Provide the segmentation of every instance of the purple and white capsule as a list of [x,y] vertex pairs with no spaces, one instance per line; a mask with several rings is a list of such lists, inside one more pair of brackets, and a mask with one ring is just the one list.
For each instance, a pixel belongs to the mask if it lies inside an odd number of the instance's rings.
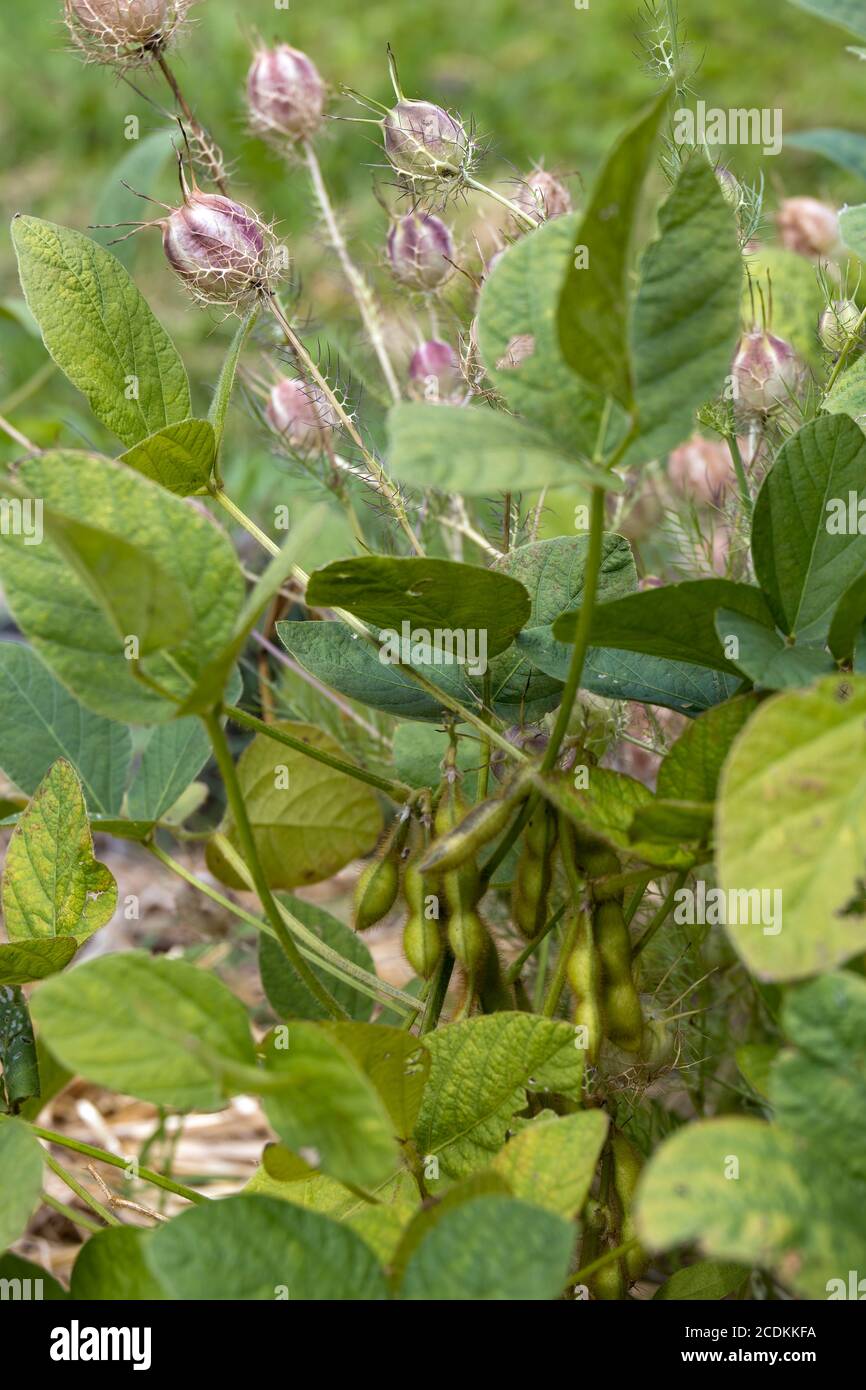
[[325,100],[325,85],[316,67],[306,54],[286,44],[281,44],[272,49],[260,49],[256,54],[247,77],[247,98],[252,124],[257,133],[275,140],[301,141],[312,136],[321,125]]
[[272,387],[265,412],[267,420],[274,432],[283,438],[293,452],[306,458],[324,453],[329,449],[334,429],[338,422],[336,411],[318,386],[306,384],[296,379],[283,378]]
[[732,366],[732,374],[735,391],[735,401],[747,411],[760,414],[769,412],[792,401],[797,395],[803,379],[803,365],[794,348],[784,340],[764,330],[754,330],[743,335]]
[[408,287],[422,291],[430,291],[439,287],[449,276],[453,270],[454,244],[450,229],[436,215],[413,212],[402,217],[392,224],[387,238],[387,253],[390,266],[397,280]]
[[456,353],[448,343],[438,339],[431,339],[421,344],[412,355],[409,365],[409,391],[414,397],[431,401],[436,401],[449,398],[461,381],[460,364]]
[[65,0],[64,10],[67,27],[73,40],[89,61],[128,67],[148,62],[162,50],[183,20],[194,0]]
[[187,192],[184,203],[161,222],[164,251],[171,267],[197,299],[207,303],[242,307],[270,289],[276,262],[276,245],[272,236],[253,210],[222,195],[203,193],[195,189]]
[[411,176],[431,177],[440,174],[455,173],[464,166],[469,152],[469,139],[461,121],[430,101],[400,99],[383,121],[383,136],[386,155],[395,169]]

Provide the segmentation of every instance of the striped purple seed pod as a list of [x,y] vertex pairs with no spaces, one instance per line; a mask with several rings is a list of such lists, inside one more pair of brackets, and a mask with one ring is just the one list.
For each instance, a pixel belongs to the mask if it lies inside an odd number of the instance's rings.
[[439,173],[456,172],[464,166],[469,150],[469,139],[461,122],[442,108],[430,102],[404,99],[400,100],[383,120],[383,136],[386,155],[395,169],[408,175],[432,177]]
[[286,44],[281,44],[272,49],[261,48],[256,54],[247,77],[247,100],[254,131],[270,139],[297,141],[310,138],[322,123],[325,98],[325,85],[316,67],[306,54]]
[[448,343],[438,339],[431,339],[421,344],[412,355],[409,365],[409,391],[414,397],[434,401],[448,398],[461,381],[460,364],[456,353]]
[[413,212],[400,218],[391,225],[387,240],[387,253],[390,266],[397,280],[408,287],[429,292],[444,283],[453,270],[454,244],[450,229],[436,215]]
[[184,203],[161,222],[164,251],[170,265],[193,295],[202,302],[242,308],[270,290],[276,262],[276,244],[271,233],[253,210],[224,196],[187,189]]
[[283,438],[293,452],[305,458],[322,454],[330,448],[334,428],[338,422],[336,412],[319,387],[290,378],[283,378],[272,387],[265,412],[267,420],[274,432]]
[[73,40],[88,61],[98,62],[123,68],[144,64],[162,51],[185,17],[194,0],[65,0],[64,11],[67,27]]

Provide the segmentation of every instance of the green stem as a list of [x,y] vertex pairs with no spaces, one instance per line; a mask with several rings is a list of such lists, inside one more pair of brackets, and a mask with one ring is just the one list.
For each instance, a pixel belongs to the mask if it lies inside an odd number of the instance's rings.
[[753,501],[749,487],[744,464],[735,433],[726,436],[737,479],[739,492],[744,511],[747,516],[751,516],[753,511]]
[[280,554],[280,548],[232,501],[221,487],[215,487],[210,494],[232,517],[236,522],[251,535],[272,557]]
[[[33,1124],[29,1127],[36,1136],[48,1142],[125,1171],[129,1168],[129,1160],[102,1149],[71,1138],[60,1133]],[[135,1173],[140,1180],[174,1194],[196,1204],[200,1204],[211,1200],[203,1194],[145,1167],[138,1167]]]
[[824,390],[824,399],[828,396],[841,372],[854,346],[859,340],[860,331],[866,319],[866,308],[864,308],[852,330],[831,372]]
[[507,209],[529,230],[536,230],[537,222],[513,201],[471,176],[463,175],[463,181],[467,186],[488,196]]
[[579,1284],[584,1284],[586,1280],[602,1268],[618,1260],[639,1244],[638,1239],[633,1238],[593,1260],[575,1273],[569,1276],[566,1282],[566,1287],[572,1287]]
[[43,1203],[66,1218],[72,1223],[94,1234],[98,1234],[106,1228],[44,1191],[43,1190],[41,1195]]
[[398,804],[404,804],[413,794],[412,789],[399,782],[379,776],[289,735],[276,726],[270,724],[234,706],[226,706],[225,713],[232,721],[256,733],[260,733],[306,756],[348,776],[374,787],[387,795]]
[[639,939],[635,944],[632,951],[632,959],[636,958],[647,946],[667,919],[674,901],[675,896],[686,880],[687,872],[684,871],[676,875],[664,900]]
[[84,1204],[88,1206],[109,1225],[117,1226],[123,1224],[69,1172],[50,1154],[45,1154],[46,1164]]
[[429,996],[419,1035],[423,1036],[433,1031],[438,1023],[447,993],[456,960],[447,945],[435,974],[433,986]]
[[511,964],[505,972],[505,982],[510,985],[516,982],[521,973],[523,966],[545,940],[561,919],[565,911],[565,903],[555,911],[546,924],[544,928],[533,941],[529,942]]
[[263,871],[236,770],[218,711],[214,710],[202,717],[225,789],[228,803],[244,859],[248,867],[258,896],[286,957],[312,994],[323,1006],[330,1017],[343,1021],[348,1020],[348,1014],[331,994],[304,959],[286,928]]

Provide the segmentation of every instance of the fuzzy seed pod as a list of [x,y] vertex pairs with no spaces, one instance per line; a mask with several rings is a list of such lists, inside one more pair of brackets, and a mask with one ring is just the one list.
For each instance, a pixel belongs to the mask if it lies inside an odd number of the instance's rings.
[[196,299],[204,303],[228,306],[237,310],[245,308],[259,295],[269,292],[277,276],[279,249],[271,232],[253,210],[222,195],[202,193],[196,186],[191,190],[185,187],[185,201],[161,222],[164,250],[170,265]]
[[601,961],[593,940],[591,919],[588,913],[581,912],[572,952],[567,963],[567,977],[575,999],[574,1026],[586,1028],[587,1040],[586,1057],[591,1066],[597,1063],[603,1035],[603,1017],[601,1003]]
[[554,856],[557,840],[557,827],[555,817],[545,804],[537,809],[527,824],[524,834],[522,847],[516,868],[512,897],[512,916],[514,924],[527,940],[533,940],[543,929],[547,920],[548,898],[552,882]]
[[[622,1133],[617,1132],[610,1138],[613,1161],[613,1185],[621,1216],[619,1234],[620,1244],[635,1238],[633,1207],[634,1195],[643,1165],[643,1157]],[[648,1261],[646,1253],[638,1246],[634,1246],[622,1259],[629,1282],[634,1282],[644,1274]]]
[[194,0],[65,0],[65,20],[72,39],[88,61],[125,68],[146,64],[162,52],[184,19]]
[[571,212],[573,206],[571,197],[565,185],[548,171],[539,168],[533,171],[520,185],[511,200],[528,216],[538,224]]
[[820,317],[818,331],[821,343],[827,350],[839,354],[854,335],[860,318],[860,311],[853,301],[847,299],[835,301],[826,308]]
[[716,177],[725,200],[735,210],[739,208],[742,202],[743,195],[739,182],[733,173],[725,167],[720,165],[715,168]]
[[484,961],[490,944],[488,932],[478,913],[468,907],[449,912],[447,934],[450,947],[455,958],[468,972],[476,973]]
[[803,378],[802,363],[792,346],[784,340],[764,330],[754,330],[743,335],[732,366],[732,374],[736,390],[736,401],[750,413],[767,413],[790,402],[797,394]]
[[281,44],[272,49],[261,48],[257,51],[247,77],[247,99],[253,130],[279,144],[310,138],[321,125],[325,98],[325,85],[317,69],[306,54],[286,44]]
[[428,101],[400,99],[383,121],[383,135],[385,152],[394,169],[411,177],[429,177],[456,172],[465,165],[469,151],[469,140],[462,123],[439,106]]
[[800,255],[812,258],[829,256],[838,251],[840,244],[839,217],[834,208],[811,197],[794,197],[783,201],[777,214],[777,226],[781,242],[785,248]]
[[408,287],[421,291],[430,291],[441,285],[452,274],[454,251],[453,238],[446,224],[434,215],[411,212],[391,225],[387,240],[387,253],[390,266],[397,280]]
[[304,458],[317,456],[327,451],[338,418],[332,405],[318,386],[304,383],[296,379],[282,378],[271,390],[265,413],[270,427],[284,439],[293,452]]
[[446,873],[461,867],[469,860],[474,860],[480,850],[507,827],[515,807],[515,799],[511,797],[489,799],[472,807],[456,825],[430,847],[420,864],[425,872]]
[[396,900],[399,887],[399,869],[397,861],[389,855],[382,859],[376,859],[365,868],[358,881],[355,892],[355,912],[354,923],[356,931],[365,931],[377,923],[390,912]]
[[461,383],[460,361],[449,344],[437,339],[431,339],[421,344],[412,355],[409,365],[409,391],[414,397],[434,401],[448,398]]
[[439,923],[434,920],[428,920],[422,915],[411,915],[407,921],[403,933],[403,949],[406,960],[419,978],[426,980],[432,977],[441,959],[444,949],[443,935]]
[[726,446],[717,441],[709,440],[695,434],[671,453],[668,460],[668,476],[677,491],[702,503],[718,506],[734,477],[730,454]]

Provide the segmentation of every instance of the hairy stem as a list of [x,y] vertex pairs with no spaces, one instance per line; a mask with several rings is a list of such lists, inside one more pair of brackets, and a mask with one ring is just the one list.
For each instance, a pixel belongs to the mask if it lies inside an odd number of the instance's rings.
[[471,176],[464,174],[464,182],[470,187],[485,194],[510,211],[523,225],[527,230],[534,230],[538,224],[535,219],[528,214],[510,199]]
[[228,197],[228,187],[222,162],[221,152],[194,114],[162,52],[158,52],[156,56],[157,63],[193,136],[199,145],[203,161],[221,194]]

